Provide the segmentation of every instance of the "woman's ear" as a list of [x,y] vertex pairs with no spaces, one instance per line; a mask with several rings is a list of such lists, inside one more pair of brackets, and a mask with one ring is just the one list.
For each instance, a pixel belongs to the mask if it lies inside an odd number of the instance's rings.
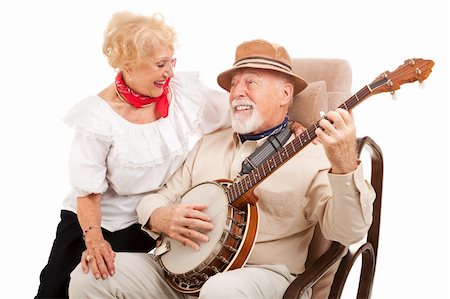
[[127,66],[123,67],[122,71],[124,79],[124,80],[128,81],[132,81],[133,76],[133,72],[132,68],[128,67],[130,66]]
[[132,71],[131,67],[127,66],[124,66],[122,70],[124,70],[122,71],[128,74],[130,74]]

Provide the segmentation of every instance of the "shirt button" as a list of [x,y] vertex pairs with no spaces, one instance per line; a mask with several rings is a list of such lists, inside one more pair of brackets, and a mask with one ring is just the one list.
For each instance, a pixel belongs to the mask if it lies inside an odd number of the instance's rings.
[[350,182],[346,182],[345,184],[346,186],[350,186],[352,184]]

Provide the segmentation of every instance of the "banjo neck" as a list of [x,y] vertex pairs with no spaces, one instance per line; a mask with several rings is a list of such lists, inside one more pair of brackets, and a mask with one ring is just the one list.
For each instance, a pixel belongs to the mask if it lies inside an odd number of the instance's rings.
[[[247,203],[254,204],[257,202],[257,198],[253,195],[253,191],[258,185],[272,174],[276,170],[311,143],[311,141],[317,137],[315,132],[318,127],[319,129],[319,122],[316,122],[305,130],[305,131],[275,152],[271,157],[252,170],[249,174],[240,180],[229,185],[226,192],[228,196],[229,203],[236,208],[241,209],[245,207]],[[371,90],[370,86],[367,85],[354,95],[338,107],[349,111],[366,98],[370,96]]]
[[233,206],[239,209],[244,209],[248,203],[255,204],[258,200],[256,196],[254,196],[253,192],[256,187],[267,178],[276,170],[298,153],[316,137],[315,130],[318,126],[318,122],[309,128],[293,140],[282,147],[277,151],[267,160],[262,163],[245,176],[242,179],[232,183],[226,187],[226,195],[227,193],[229,203]]
[[[304,132],[278,150],[267,160],[255,168],[246,176],[240,180],[229,185],[226,191],[229,203],[233,206],[239,209],[245,208],[246,204],[255,204],[258,200],[253,194],[253,190],[257,186],[281,166],[307,146],[316,137],[315,130],[320,127],[318,121],[312,125]],[[383,92],[389,92],[394,93],[403,83],[411,83],[417,81],[421,82],[428,77],[434,64],[433,60],[427,60],[419,58],[405,60],[407,61],[392,72],[386,71],[379,76],[371,83],[365,86],[355,94],[338,107],[349,111],[355,107],[364,100],[373,95]]]
[[[243,209],[247,203],[254,204],[259,200],[253,195],[253,191],[258,185],[272,174],[276,170],[311,143],[311,141],[317,137],[315,132],[318,127],[319,129],[319,122],[316,122],[305,130],[305,131],[275,152],[271,157],[252,170],[249,174],[240,180],[229,185],[226,192],[228,197],[229,203],[233,206],[239,209]],[[338,107],[350,111],[363,100],[367,98],[371,95],[372,88],[368,85],[367,85]]]

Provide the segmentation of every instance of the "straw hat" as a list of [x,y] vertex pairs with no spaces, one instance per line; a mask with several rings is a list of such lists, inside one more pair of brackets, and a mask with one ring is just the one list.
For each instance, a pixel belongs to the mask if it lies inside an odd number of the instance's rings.
[[294,81],[294,96],[306,88],[307,84],[304,79],[292,72],[291,61],[289,54],[284,47],[261,39],[248,41],[241,44],[236,48],[235,61],[232,68],[219,74],[217,80],[218,84],[227,91],[230,91],[231,80],[233,71],[243,68],[251,68],[272,70],[284,73],[292,77]]

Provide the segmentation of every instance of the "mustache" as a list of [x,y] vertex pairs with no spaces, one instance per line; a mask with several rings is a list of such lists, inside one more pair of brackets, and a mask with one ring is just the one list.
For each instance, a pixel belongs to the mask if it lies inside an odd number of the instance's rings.
[[252,108],[256,106],[254,102],[248,99],[243,99],[241,98],[239,99],[236,98],[232,100],[231,105],[232,108],[236,108],[236,107],[244,105],[252,107]]

